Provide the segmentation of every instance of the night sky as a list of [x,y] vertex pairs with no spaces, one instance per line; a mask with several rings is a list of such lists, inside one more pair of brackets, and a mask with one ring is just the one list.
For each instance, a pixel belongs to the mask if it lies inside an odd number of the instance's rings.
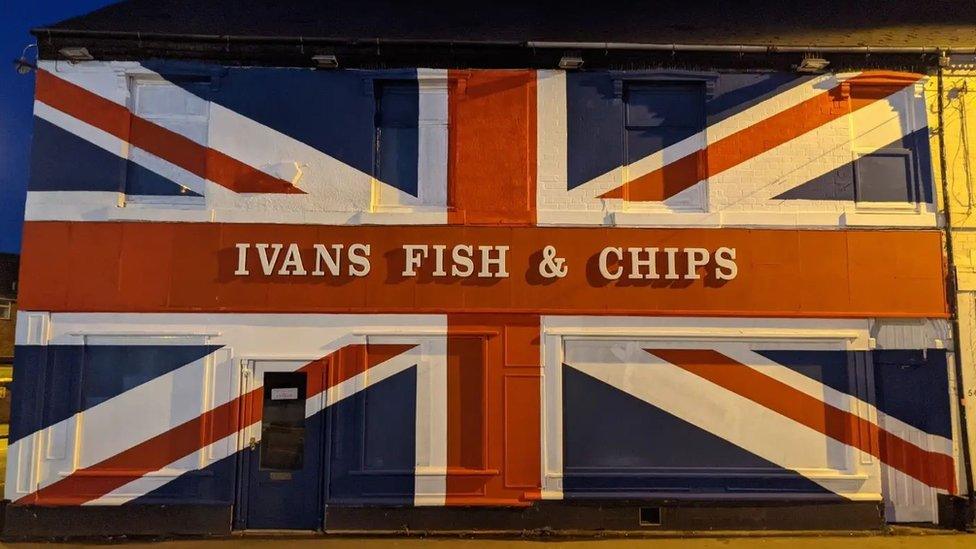
[[[26,188],[28,177],[32,119],[32,103],[34,84],[34,73],[23,75],[17,73],[12,61],[20,56],[25,46],[35,41],[28,29],[56,22],[91,11],[114,2],[110,0],[40,0],[33,2],[10,0],[2,3],[0,22],[0,253],[7,252],[19,253],[21,238]],[[28,50],[28,57],[33,61],[36,57],[36,48]]]

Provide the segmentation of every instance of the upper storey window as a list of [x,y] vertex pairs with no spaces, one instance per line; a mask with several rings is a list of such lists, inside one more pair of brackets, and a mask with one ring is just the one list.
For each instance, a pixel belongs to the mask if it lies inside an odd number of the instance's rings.
[[[181,156],[185,156],[186,167],[177,166],[137,147],[129,147],[124,188],[128,201],[164,203],[171,202],[181,203],[201,201],[205,188],[205,180],[198,174],[185,168],[206,166],[205,148],[208,140],[209,120],[209,100],[210,79],[163,79],[156,76],[140,76],[130,78],[130,108],[133,115],[130,132],[146,132],[157,126],[173,132],[200,146],[184,147]],[[170,141],[167,146],[180,147],[181,143]]]

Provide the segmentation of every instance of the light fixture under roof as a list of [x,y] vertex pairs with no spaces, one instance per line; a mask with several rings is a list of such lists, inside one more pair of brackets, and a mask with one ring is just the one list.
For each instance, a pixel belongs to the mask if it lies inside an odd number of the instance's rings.
[[59,50],[60,54],[71,62],[75,63],[83,61],[90,61],[95,59],[90,53],[86,47],[64,47]]
[[581,56],[577,53],[566,53],[561,58],[558,64],[559,68],[566,70],[575,70],[581,68],[584,62]]
[[333,69],[338,68],[338,62],[336,56],[331,54],[324,54],[320,55],[316,55],[312,57],[313,62],[320,68]]
[[824,71],[829,64],[829,61],[823,58],[810,55],[804,56],[799,65],[797,65],[795,71],[803,73],[818,73]]

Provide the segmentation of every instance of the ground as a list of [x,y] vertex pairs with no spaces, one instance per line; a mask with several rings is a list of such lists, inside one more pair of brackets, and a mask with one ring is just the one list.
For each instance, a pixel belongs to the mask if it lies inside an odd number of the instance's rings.
[[[889,535],[846,534],[820,535],[813,533],[798,535],[733,535],[718,537],[693,536],[680,538],[675,537],[592,539],[490,539],[428,538],[414,537],[402,538],[378,537],[368,538],[346,537],[259,537],[247,535],[218,540],[131,542],[117,545],[123,547],[140,547],[155,549],[225,549],[245,547],[258,548],[286,545],[291,548],[364,549],[500,549],[512,546],[535,549],[735,549],[739,548],[782,549],[852,548],[865,549],[976,549],[976,534],[965,534],[940,531],[901,529]],[[14,549],[52,549],[56,547],[83,547],[83,544],[39,544],[17,543],[0,545]],[[105,545],[104,541],[88,545]]]

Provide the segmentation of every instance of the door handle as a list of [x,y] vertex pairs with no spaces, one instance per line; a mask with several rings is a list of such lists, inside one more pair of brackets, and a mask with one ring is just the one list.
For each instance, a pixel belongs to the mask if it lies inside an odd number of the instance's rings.
[[249,448],[251,451],[255,450],[257,446],[257,442],[255,437],[250,437],[249,444]]

